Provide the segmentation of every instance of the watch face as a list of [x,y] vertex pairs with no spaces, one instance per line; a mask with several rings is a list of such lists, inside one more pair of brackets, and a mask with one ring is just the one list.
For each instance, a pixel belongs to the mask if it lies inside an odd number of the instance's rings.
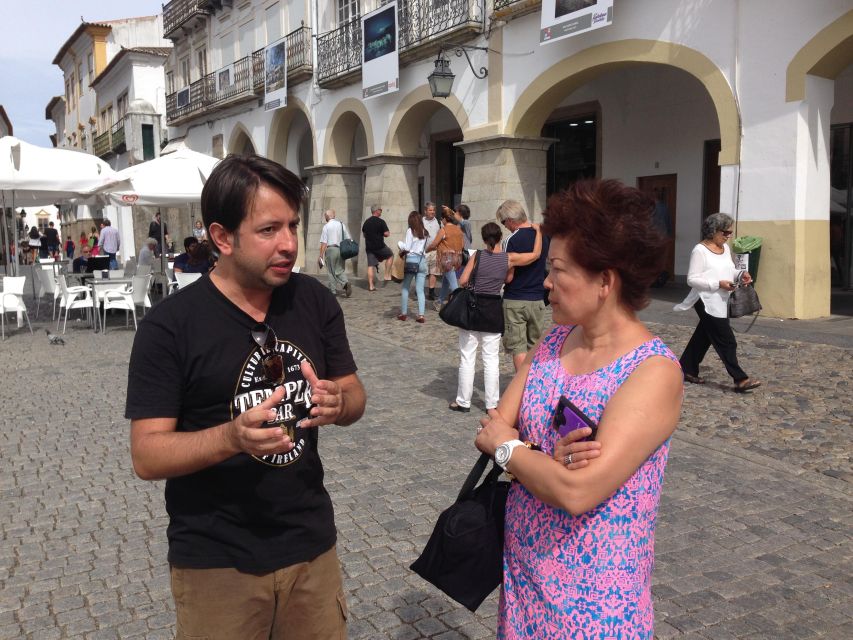
[[502,444],[496,449],[495,456],[495,460],[497,464],[503,466],[508,461],[509,457],[510,449],[506,444]]

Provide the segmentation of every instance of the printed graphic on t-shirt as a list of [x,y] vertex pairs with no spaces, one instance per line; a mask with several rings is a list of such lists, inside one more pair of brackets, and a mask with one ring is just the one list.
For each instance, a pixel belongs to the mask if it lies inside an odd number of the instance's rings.
[[270,427],[279,428],[284,427],[295,446],[288,452],[251,457],[265,464],[281,467],[287,466],[300,458],[307,443],[303,429],[299,425],[300,421],[307,417],[311,402],[311,389],[301,372],[300,363],[304,360],[314,364],[298,347],[288,341],[278,340],[274,349],[269,350],[255,347],[242,367],[231,409],[232,420],[242,413],[260,404],[271,395],[277,386],[285,387],[285,396],[278,406],[276,419],[267,423]]

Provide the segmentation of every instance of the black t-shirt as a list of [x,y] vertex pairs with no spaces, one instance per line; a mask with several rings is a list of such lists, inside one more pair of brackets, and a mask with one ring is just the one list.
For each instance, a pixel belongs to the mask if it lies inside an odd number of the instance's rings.
[[373,253],[381,251],[385,247],[384,234],[389,231],[387,224],[381,217],[372,215],[363,223],[362,231],[365,238],[365,247],[366,251]]
[[[342,311],[328,289],[309,276],[293,274],[287,284],[275,290],[266,319],[278,337],[276,352],[282,354],[286,397],[281,411],[297,445],[290,453],[259,458],[242,453],[214,466],[166,482],[166,506],[170,517],[168,562],[180,567],[203,568],[233,567],[246,572],[268,572],[312,559],[334,546],[336,538],[332,504],[323,482],[324,473],[318,450],[318,430],[295,427],[306,414],[311,395],[298,364],[307,357],[321,380],[355,373],[356,367],[348,344]],[[140,321],[130,360],[125,418],[134,419],[166,417],[177,418],[177,431],[196,431],[227,422],[263,400],[272,390],[263,383],[261,351],[250,335],[255,321],[224,296],[206,276],[159,303]]]
[[59,234],[57,229],[53,228],[49,228],[45,230],[45,236],[47,240],[49,246],[59,246]]
[[[542,251],[538,260],[529,265],[521,267],[515,267],[513,280],[504,287],[504,299],[515,300],[542,301],[544,297],[545,266],[549,247],[549,239],[543,235],[542,242]],[[517,230],[509,239],[506,249],[506,253],[528,253],[534,250],[536,231],[531,227],[525,227]]]

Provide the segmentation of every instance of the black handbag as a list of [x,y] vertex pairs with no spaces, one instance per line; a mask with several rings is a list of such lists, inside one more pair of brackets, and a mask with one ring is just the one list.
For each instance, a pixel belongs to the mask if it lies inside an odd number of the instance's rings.
[[757,293],[752,284],[747,285],[742,283],[742,271],[736,281],[736,288],[731,292],[728,302],[728,314],[729,318],[737,318],[756,313],[762,309]]
[[458,287],[449,295],[447,304],[440,309],[439,316],[446,324],[471,331],[477,331],[489,333],[503,333],[504,325],[501,296],[489,294],[478,294],[473,290],[479,265],[479,251],[477,253],[469,287]]
[[505,506],[510,483],[497,480],[503,470],[495,463],[480,485],[475,488],[490,460],[489,456],[482,454],[467,477],[454,504],[442,512],[423,551],[410,569],[473,612],[502,581]]
[[344,237],[341,241],[339,247],[340,255],[342,260],[346,260],[352,258],[357,257],[359,252],[359,244],[352,240],[349,236],[343,223],[341,221],[342,231]]

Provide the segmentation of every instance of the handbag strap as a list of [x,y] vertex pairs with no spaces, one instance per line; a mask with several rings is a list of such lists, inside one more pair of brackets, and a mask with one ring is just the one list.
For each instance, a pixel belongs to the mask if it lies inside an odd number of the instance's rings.
[[338,220],[338,221],[342,228],[342,231],[343,239],[350,239],[348,234],[346,228],[340,220]]
[[476,275],[478,270],[479,264],[479,255],[480,251],[478,250],[475,254],[474,263],[474,267],[471,276],[469,284],[469,288],[473,290],[475,289]]
[[[751,329],[755,323],[760,313],[760,310],[753,314],[752,320],[747,328],[743,331],[738,331],[730,324],[732,330],[738,333],[748,333]],[[740,286],[755,286],[751,284],[747,285],[742,284],[743,273],[744,274],[746,270],[740,270],[737,275],[735,282]]]
[[[482,453],[465,480],[455,501],[458,502],[469,496],[476,486],[491,459],[487,454]],[[484,479],[483,484],[494,483],[503,471],[496,463]]]

